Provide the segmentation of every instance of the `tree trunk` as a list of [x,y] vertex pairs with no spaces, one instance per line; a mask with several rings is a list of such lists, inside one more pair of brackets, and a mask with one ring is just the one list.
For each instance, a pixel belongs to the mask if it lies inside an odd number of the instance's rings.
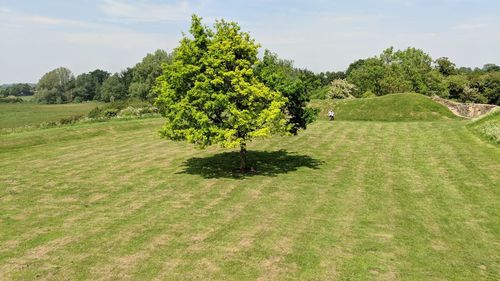
[[246,144],[244,143],[243,142],[240,146],[240,169],[243,173],[244,172],[247,170],[246,155],[247,153],[246,148]]

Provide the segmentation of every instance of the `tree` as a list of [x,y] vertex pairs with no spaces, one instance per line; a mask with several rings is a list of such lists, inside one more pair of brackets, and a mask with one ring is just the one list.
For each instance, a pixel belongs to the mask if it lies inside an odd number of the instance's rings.
[[450,99],[454,99],[458,100],[464,95],[462,94],[464,90],[468,85],[468,81],[466,77],[462,75],[452,75],[448,77],[447,77],[446,81]]
[[354,70],[364,65],[365,63],[365,59],[359,59],[349,65],[345,73],[346,77],[350,75]]
[[337,79],[332,81],[328,95],[329,98],[334,99],[345,99],[354,98],[352,94],[353,94],[356,89],[356,86],[348,82],[347,80],[343,79]]
[[171,56],[166,52],[162,50],[158,50],[152,54],[148,54],[141,62],[135,65],[132,69],[132,81],[129,87],[130,96],[135,97],[142,99],[147,99],[151,97],[151,91],[153,87],[156,82],[157,77],[161,76],[162,70],[162,64],[171,62]]
[[127,97],[127,90],[126,85],[122,80],[122,79],[119,74],[115,73],[115,74],[106,79],[103,84],[101,90],[102,91],[101,96],[101,100],[107,102],[123,99]]
[[385,71],[384,66],[380,59],[376,58],[369,58],[365,60],[358,60],[349,72],[347,79],[348,82],[353,84],[356,86],[356,90],[354,93],[354,97],[361,97],[365,92],[369,91],[374,93],[377,95],[382,95],[381,86],[381,82],[384,76]]
[[262,61],[258,63],[255,69],[256,74],[266,86],[273,90],[281,93],[287,100],[285,111],[289,118],[288,123],[290,129],[290,133],[296,135],[300,129],[306,129],[307,125],[314,121],[318,112],[314,109],[305,107],[310,100],[307,89],[307,83],[300,78],[304,78],[304,71],[295,69],[292,61],[279,59],[277,55],[266,49]]
[[78,75],[75,80],[75,87],[73,90],[74,101],[87,101],[96,99],[100,99],[101,93],[101,88],[104,81],[109,77],[110,73],[99,69],[98,69],[91,72]]
[[179,141],[183,140],[201,147],[217,144],[227,148],[240,147],[240,168],[243,172],[247,169],[246,158],[246,145],[254,137],[267,137],[275,133],[284,133],[289,130],[283,109],[287,100],[281,93],[272,90],[260,82],[253,69],[258,62],[257,54],[260,46],[251,39],[249,34],[241,31],[236,22],[216,21],[213,29],[203,25],[200,17],[193,16],[190,31],[192,38],[184,37],[175,51],[172,64],[164,65],[163,73],[158,79],[158,83],[155,90],[159,95],[155,102],[160,112],[168,120],[161,131],[161,135],[168,139]]
[[458,73],[457,72],[456,65],[452,62],[446,57],[442,57],[435,60],[436,68],[442,75],[447,76],[453,75]]
[[357,61],[349,66],[347,80],[358,88],[354,96],[359,97],[368,91],[372,92],[378,95],[407,92],[415,92],[427,95],[444,95],[443,90],[443,79],[441,74],[435,71],[432,67],[432,58],[421,50],[415,48],[411,48],[396,51],[392,47],[383,51],[380,56]]
[[485,64],[482,69],[485,72],[489,72],[500,71],[500,66],[499,66],[495,64]]
[[482,91],[483,95],[487,98],[487,102],[491,104],[493,104],[500,105],[500,71],[496,71],[498,72],[491,72],[484,75],[480,77],[481,81]]
[[322,72],[317,75],[317,76],[321,82],[321,86],[329,86],[332,82],[333,80],[340,79],[346,79],[346,77],[347,77],[345,73],[341,71],[336,72],[332,72],[326,71],[328,72]]
[[60,67],[49,72],[43,75],[39,81],[36,88],[35,93],[35,100],[44,103],[57,103],[72,102],[72,95],[71,91],[73,87],[74,83],[74,77],[72,73],[68,68]]

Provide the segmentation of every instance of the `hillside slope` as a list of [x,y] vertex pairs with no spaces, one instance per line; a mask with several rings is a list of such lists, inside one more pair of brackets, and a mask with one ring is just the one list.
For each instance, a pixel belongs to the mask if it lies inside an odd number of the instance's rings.
[[395,94],[372,98],[347,100],[313,100],[310,105],[313,107],[321,109],[320,115],[320,119],[327,119],[327,113],[329,109],[334,109],[336,116],[336,120],[350,120],[373,121],[433,121],[440,120],[459,119],[449,109],[425,96],[419,94],[409,93],[403,94]]

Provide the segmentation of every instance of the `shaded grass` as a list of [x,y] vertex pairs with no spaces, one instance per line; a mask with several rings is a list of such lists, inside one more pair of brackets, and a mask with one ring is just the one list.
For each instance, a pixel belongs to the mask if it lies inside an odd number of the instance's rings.
[[28,126],[36,126],[46,122],[56,122],[64,118],[76,116],[84,116],[100,103],[88,102],[90,103],[68,104],[47,105],[30,103],[8,104],[0,104],[0,130]]
[[472,135],[463,121],[427,122],[317,122],[299,136],[256,141],[249,146],[251,160],[258,172],[250,176],[236,177],[232,172],[238,165],[236,154],[215,147],[202,151],[184,144],[160,140],[156,131],[164,121],[157,119],[85,124],[0,136],[0,277],[7,280],[53,279],[58,280],[148,280],[153,279],[180,280],[329,280],[496,280],[500,271],[499,163],[500,149]]
[[305,167],[313,169],[317,169],[321,164],[321,162],[306,155],[299,155],[296,153],[290,153],[284,150],[277,151],[249,151],[247,155],[247,162],[253,171],[246,173],[241,173],[240,169],[235,169],[234,163],[238,163],[239,159],[239,152],[232,152],[218,153],[209,157],[200,158],[196,157],[186,160],[183,164],[185,168],[182,172],[187,174],[200,175],[206,178],[238,178],[242,179],[253,176],[259,175],[274,176],[295,171],[301,167]]
[[425,96],[413,93],[406,93],[404,94],[392,94],[379,97],[345,100],[314,100],[310,103],[311,107],[318,108],[321,110],[320,115],[320,119],[327,120],[328,116],[327,112],[331,109],[335,110],[336,120],[367,121],[422,121],[455,120],[460,118],[455,116],[449,109]]

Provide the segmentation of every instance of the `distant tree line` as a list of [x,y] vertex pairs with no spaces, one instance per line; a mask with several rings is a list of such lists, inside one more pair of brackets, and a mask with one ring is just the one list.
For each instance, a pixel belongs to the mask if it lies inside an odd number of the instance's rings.
[[[434,95],[462,102],[500,104],[500,65],[488,64],[481,68],[458,67],[445,56],[434,60],[422,50],[414,48],[408,48],[404,50],[395,50],[391,47],[385,50],[378,56],[358,60],[349,65],[346,71],[315,73],[307,69],[295,68],[292,61],[281,59],[275,54],[267,50],[255,68],[262,82],[277,89],[290,97],[297,97],[297,109],[303,103],[312,98],[357,98],[379,96],[394,93],[414,92],[430,96]],[[164,72],[162,67],[171,63],[173,55],[161,49],[144,57],[137,65],[113,74],[99,69],[76,76],[67,68],[54,69],[43,76],[36,85],[24,84],[5,85],[0,87],[0,97],[17,96],[34,95],[34,101],[42,103],[64,103],[90,101],[110,102],[132,98],[152,102],[158,93],[153,90],[157,79]]]
[[487,64],[482,69],[459,68],[445,56],[434,60],[420,49],[412,48],[395,51],[392,47],[387,49],[380,56],[359,60],[351,64],[346,72],[347,82],[353,84],[352,96],[359,97],[379,96],[394,93],[414,92],[430,96],[435,95],[463,102],[500,104],[500,66],[493,64]]
[[153,99],[151,90],[155,83],[156,79],[162,72],[162,64],[167,63],[171,60],[171,56],[166,52],[158,49],[155,53],[149,54],[133,67],[124,70],[118,73],[113,74],[99,69],[86,73],[81,74],[75,77],[69,69],[62,67],[53,70],[43,75],[38,82],[34,91],[34,98],[36,102],[51,104],[92,101],[99,101],[108,102],[133,98],[144,100]]
[[22,96],[30,96],[34,94],[34,86],[26,83],[17,83],[19,84],[4,85],[0,86],[0,97],[17,96],[17,97]]

